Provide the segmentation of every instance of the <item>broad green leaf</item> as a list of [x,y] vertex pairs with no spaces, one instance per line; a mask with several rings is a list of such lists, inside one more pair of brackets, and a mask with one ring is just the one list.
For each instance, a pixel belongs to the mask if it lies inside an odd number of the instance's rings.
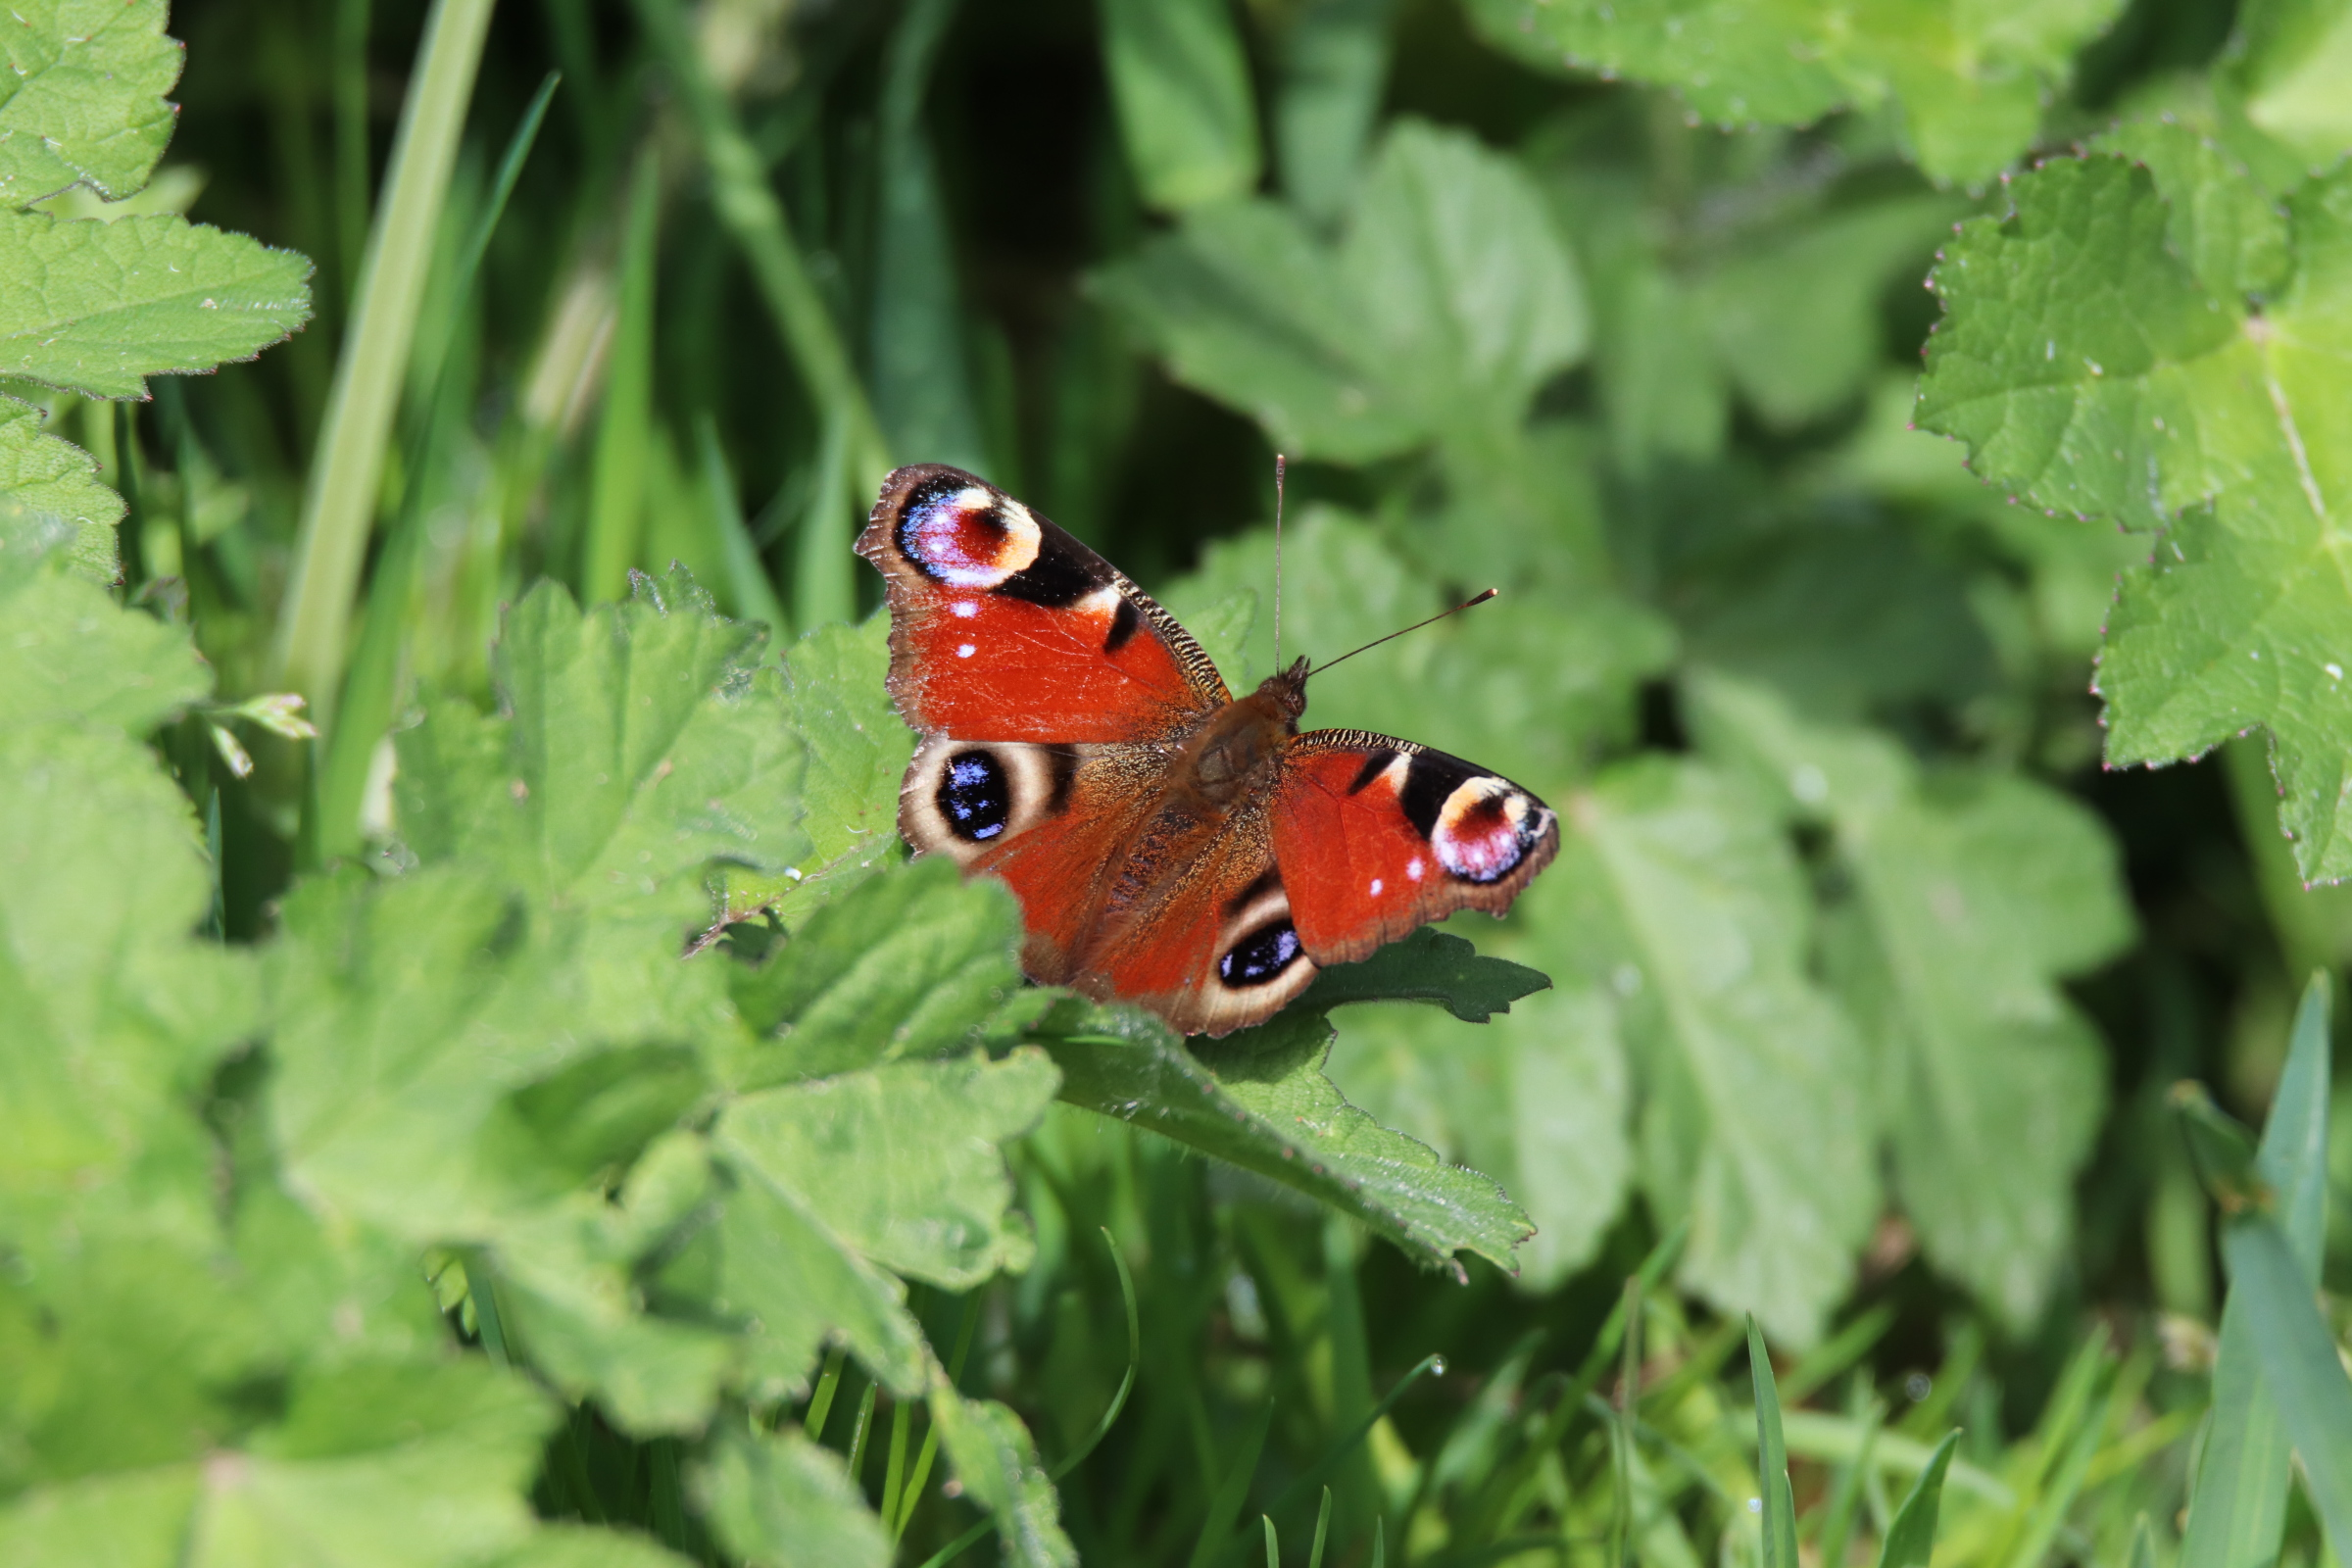
[[1791,429],[1834,413],[1859,392],[1885,351],[1876,297],[1899,268],[1915,261],[1923,276],[1936,239],[1965,208],[1946,198],[1915,195],[1816,215],[1754,247],[1745,247],[1705,275],[1698,298],[1723,365],[1733,383],[1771,426]]
[[191,1568],[287,1568],[324,1562],[343,1568],[424,1568],[492,1556],[528,1539],[533,1522],[522,1491],[539,1464],[540,1443],[555,1411],[529,1384],[477,1358],[360,1362],[303,1373],[294,1380],[283,1418],[244,1439],[161,1467],[132,1458],[114,1474],[95,1473],[24,1493],[0,1513],[0,1556],[35,1568],[91,1562],[178,1564]]
[[1014,1411],[996,1401],[964,1398],[935,1366],[930,1391],[930,1407],[950,1460],[969,1498],[995,1517],[1004,1561],[1025,1568],[1076,1568],[1078,1555],[1060,1527],[1058,1501],[1032,1438]]
[[1690,684],[1690,716],[1708,751],[1747,769],[1793,813],[1830,822],[1859,896],[1832,925],[1832,970],[1874,1045],[1880,1112],[1890,1141],[1896,1187],[1931,1257],[2019,1323],[2036,1310],[2071,1233],[2075,1179],[2096,1133],[2104,1081],[2096,1036],[2055,982],[2113,956],[2132,936],[2114,847],[2097,821],[2068,798],[2023,779],[1998,775],[1925,781],[1897,745],[1868,731],[1808,725],[1763,686],[1706,673]]
[[1964,4],[1957,1],[1851,8],[1811,0],[1762,5],[1737,0],[1692,0],[1630,7],[1593,0],[1472,0],[1471,16],[1488,41],[1536,66],[1628,76],[1673,88],[1695,114],[1724,124],[1806,124],[1838,108],[1895,104],[1908,153],[1936,179],[1982,183],[2029,148],[2040,123],[2042,104],[2067,79],[2075,52],[2105,29],[2122,8],[2115,0],[2071,0],[2052,6]]
[[1302,9],[1290,25],[1275,115],[1275,138],[1284,192],[1293,203],[1317,222],[1335,222],[1347,208],[1385,87],[1389,63],[1393,0],[1321,0]]
[[495,1269],[468,1278],[469,1289],[484,1290],[494,1277],[510,1351],[521,1353],[567,1397],[595,1396],[613,1423],[631,1434],[692,1433],[702,1428],[736,1358],[730,1338],[705,1325],[666,1320],[641,1312],[630,1271],[633,1239],[601,1197],[578,1192],[534,1213],[507,1220],[497,1230]]
[[0,398],[0,498],[32,513],[55,514],[73,530],[71,553],[75,566],[85,577],[102,584],[112,583],[120,571],[115,529],[125,512],[122,498],[97,480],[95,461],[71,443],[42,432],[38,409]]
[[[0,1213],[59,1204],[122,1203],[157,1196],[194,1222],[210,1213],[210,1137],[187,1108],[206,1075],[253,1026],[257,1004],[251,960],[190,936],[209,906],[212,880],[188,804],[144,749],[105,720],[127,708],[134,716],[157,693],[122,693],[124,671],[89,662],[96,713],[87,721],[19,719],[0,727],[0,1018],[6,1019],[0,1085],[14,1130],[0,1158]],[[24,613],[50,591],[69,597],[76,618],[27,616],[39,632],[80,632],[87,641],[152,662],[148,633],[162,633],[168,673],[186,658],[184,638],[114,606],[86,582],[55,572],[7,607]],[[0,691],[36,694],[41,662],[78,653],[73,646],[12,647],[0,638]]]
[[1332,1033],[1322,1013],[1294,1008],[1263,1025],[1194,1052],[1156,1020],[1131,1010],[1089,1007],[1071,1001],[1047,1016],[1031,1032],[1062,1069],[1061,1099],[1142,1126],[1256,1173],[1359,1218],[1421,1262],[1439,1265],[1467,1250],[1509,1269],[1513,1248],[1529,1234],[1524,1215],[1489,1177],[1444,1161],[1432,1149],[1387,1129],[1347,1102],[1321,1070]]
[[785,1193],[842,1241],[892,1271],[953,1290],[967,1290],[1002,1269],[1023,1270],[1034,1250],[1025,1222],[1009,1210],[1011,1186],[999,1146],[1034,1128],[1058,1086],[1058,1074],[1042,1052],[1021,1049],[1000,1062],[978,1054],[962,1059],[899,1062],[744,1096],[725,1109],[715,1130],[716,1143],[730,1163]]
[[1689,1289],[1728,1308],[1751,1310],[1783,1341],[1810,1343],[1846,1288],[1852,1253],[1876,1213],[1875,1130],[1862,1045],[1838,1009],[1805,973],[1810,903],[1792,856],[1762,797],[1697,762],[1655,760],[1622,765],[1565,802],[1563,857],[1527,898],[1538,926],[1558,936],[1593,980],[1614,990],[1640,1094],[1636,1157],[1643,1187],[1661,1216],[1692,1225],[1679,1276]]
[[2290,283],[2259,310],[2205,290],[2178,252],[2171,215],[2193,191],[2163,201],[2149,172],[2111,157],[2056,161],[2014,185],[2015,217],[1972,221],[1936,274],[1949,315],[1932,347],[1921,418],[1971,443],[1977,468],[2040,504],[2145,526],[2184,507],[2150,565],[2127,576],[2098,670],[2112,764],[2194,756],[2257,723],[2270,729],[2284,826],[2306,878],[2328,881],[2352,872],[2352,841],[2338,821],[2339,786],[2351,743],[2342,713],[2352,603],[2343,592],[2333,513],[2352,497],[2343,452],[2352,449],[2352,381],[2341,368],[2352,330],[2352,174],[2311,180],[2287,204],[2295,266]]
[[1251,191],[1259,179],[1261,149],[1250,74],[1232,12],[1222,0],[1099,0],[1105,68],[1129,167],[1147,204],[1164,211],[1181,212]]
[[716,1446],[712,1457],[696,1478],[696,1495],[721,1540],[736,1555],[776,1568],[882,1568],[892,1560],[888,1537],[838,1454],[812,1444],[790,1425],[776,1435],[728,1434]]
[[[2181,1568],[2258,1568],[2276,1559],[2284,1526],[2291,1449],[2275,1401],[2264,1383],[2254,1319],[2247,1299],[2234,1291],[2225,1303],[2213,1375],[2213,1417],[2195,1476],[2181,1548]],[[2325,1241],[2329,1055],[2328,980],[2314,977],[2297,1015],[2287,1057],[2256,1159],[2257,1171],[2275,1194],[2281,1224],[2311,1286],[2316,1288],[2321,1249]]]
[[2352,12],[2330,0],[2278,0],[2247,8],[2233,49],[2232,73],[2245,98],[2246,119],[2299,152],[2305,160],[2323,167],[2352,148],[2352,108],[2348,108],[2341,88],[2352,66]]
[[1327,968],[1319,973],[1298,1004],[1308,1009],[1325,1010],[1355,1001],[1407,1001],[1436,1003],[1463,1022],[1486,1023],[1496,1013],[1509,1013],[1514,1002],[1549,987],[1549,979],[1538,971],[1503,959],[1482,956],[1467,940],[1425,926],[1359,962]]
[[1178,378],[1251,415],[1291,454],[1360,463],[1450,435],[1462,440],[1492,424],[1516,425],[1538,386],[1581,358],[1589,334],[1583,289],[1572,255],[1560,241],[1539,193],[1516,166],[1461,134],[1406,120],[1392,130],[1362,186],[1341,244],[1326,247],[1288,210],[1260,200],[1202,208],[1177,231],[1099,276],[1102,293],[1145,333]]
[[2218,141],[2197,128],[2170,116],[2130,120],[2096,139],[2094,150],[2115,153],[2146,166],[2169,208],[2168,246],[2208,293],[2221,298],[2246,293],[2269,294],[2286,280],[2292,265],[2287,214]]
[[59,529],[50,535],[47,555],[28,533],[0,544],[0,615],[10,630],[0,647],[0,730],[58,720],[140,737],[182,708],[211,694],[213,674],[198,655],[186,628],[119,608],[108,593],[77,571],[79,549]]
[[875,875],[820,906],[758,969],[740,969],[732,978],[732,997],[748,1028],[780,1040],[744,1051],[733,1086],[741,1092],[791,1078],[812,1078],[904,1057],[941,1054],[969,1043],[977,1026],[1019,989],[1020,914],[1008,890],[995,878],[964,882],[953,860],[935,857]]
[[111,199],[128,198],[143,184],[172,135],[176,107],[163,99],[180,75],[181,48],[163,32],[168,6],[160,0],[22,0],[10,10],[10,25],[0,40],[0,208],[14,208],[81,181]]
[[802,830],[811,847],[808,865],[793,867],[782,876],[750,874],[731,866],[724,873],[729,911],[743,913],[765,906],[791,923],[805,907],[857,881],[895,852],[899,790],[915,737],[893,708],[885,684],[890,665],[888,614],[876,614],[858,627],[829,623],[807,634],[789,651],[785,663],[785,723],[802,740],[807,755]]
[[[1339,1033],[1327,1069],[1341,1093],[1386,1127],[1426,1143],[1453,1161],[1494,1175],[1534,1223],[1535,1235],[1517,1248],[1523,1285],[1547,1290],[1590,1261],[1621,1206],[1633,1167],[1626,1126],[1632,1090],[1613,1004],[1596,989],[1525,997],[1483,1029],[1467,1030],[1433,1008],[1358,1006],[1337,1014]],[[1455,942],[1434,931],[1421,936]]]
[[207,370],[227,361],[248,360],[300,327],[310,318],[309,262],[302,256],[165,214],[107,222],[60,220],[38,213],[0,213],[0,372],[97,397],[143,398],[147,375]]

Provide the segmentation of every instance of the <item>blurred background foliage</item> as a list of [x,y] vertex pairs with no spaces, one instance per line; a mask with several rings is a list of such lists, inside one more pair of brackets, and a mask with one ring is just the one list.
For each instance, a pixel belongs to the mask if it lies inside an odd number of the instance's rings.
[[[1503,598],[1318,681],[1312,719],[1396,732],[1494,765],[1562,808],[1569,847],[1505,925],[1464,932],[1557,982],[1481,1030],[1424,1008],[1346,1012],[1330,1071],[1356,1104],[1502,1182],[1540,1227],[1516,1275],[1435,1276],[1256,1182],[1064,1106],[1013,1155],[1037,1261],[983,1293],[973,1364],[1054,1453],[1075,1446],[1111,1396],[1127,1345],[1106,1225],[1135,1268],[1146,1348],[1133,1400],[1097,1457],[1061,1484],[1063,1521],[1090,1561],[1178,1561],[1270,1396],[1266,1475],[1250,1502],[1299,1528],[1288,1484],[1393,1388],[1397,1399],[1330,1475],[1351,1562],[1376,1512],[1397,1561],[1503,1561],[1534,1519],[1597,1562],[1618,1528],[1646,1568],[1732,1552],[1746,1458],[1725,1446],[1719,1374],[1750,1310],[1785,1350],[1808,1547],[1832,1560],[1889,1522],[1886,1483],[1959,1423],[1949,1561],[2171,1559],[2220,1293],[2208,1207],[2162,1100],[2185,1076],[2256,1120],[2272,1096],[2301,977],[2346,956],[2352,906],[2298,878],[2257,737],[2189,766],[2104,772],[2090,666],[2120,569],[2148,558],[2148,537],[2017,506],[1909,419],[1936,300],[1919,285],[1958,220],[2002,209],[2004,171],[2129,118],[2170,115],[2295,170],[2344,148],[2342,7],[2193,0],[1886,7],[1509,0],[512,1],[492,14],[443,201],[405,219],[421,303],[382,391],[397,404],[381,464],[332,467],[337,378],[425,9],[410,0],[189,0],[181,131],[142,203],[312,256],[317,320],[255,368],[156,385],[135,409],[33,393],[125,497],[123,592],[189,625],[228,697],[300,688],[324,731],[315,752],[257,731],[250,777],[199,748],[176,761],[220,815],[221,928],[263,937],[296,869],[381,852],[389,822],[389,742],[439,695],[487,698],[500,613],[543,574],[597,602],[672,562],[783,643],[879,603],[847,543],[890,463],[945,460],[976,469],[1091,542],[1204,633],[1237,688],[1267,672],[1274,453],[1290,455],[1285,644],[1326,659],[1491,583]],[[1642,1432],[1553,1414],[1632,1270],[1672,1232],[1671,1273],[1642,1299]],[[552,70],[563,75],[471,273],[506,154]],[[2297,1510],[2286,1549],[2309,1560],[2319,1536]]]

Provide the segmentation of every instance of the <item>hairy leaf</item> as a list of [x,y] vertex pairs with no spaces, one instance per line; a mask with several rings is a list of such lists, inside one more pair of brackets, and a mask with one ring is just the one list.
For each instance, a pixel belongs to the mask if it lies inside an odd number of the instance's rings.
[[1458,1251],[1472,1251],[1506,1268],[1529,1228],[1519,1208],[1486,1175],[1449,1164],[1422,1143],[1386,1129],[1348,1102],[1321,1070],[1333,1032],[1320,1011],[1295,1008],[1196,1054],[1157,1020],[1126,1009],[1087,1007],[1072,1001],[1047,1016],[1033,1031],[1063,1071],[1062,1099],[1146,1127],[1353,1214],[1425,1264],[1448,1263]]
[[793,1427],[774,1435],[730,1434],[717,1446],[710,1462],[697,1478],[696,1494],[727,1547],[747,1559],[785,1568],[881,1568],[891,1559],[890,1541],[837,1453],[808,1442]]
[[137,216],[111,222],[61,220],[40,213],[0,213],[0,372],[97,397],[143,398],[147,375],[205,370],[228,361],[251,359],[308,321],[310,262],[296,253],[270,249],[248,237],[193,224],[173,215]]
[[929,1403],[950,1459],[971,1499],[995,1516],[1004,1561],[1025,1568],[1076,1568],[1078,1555],[1059,1526],[1059,1504],[1030,1435],[1014,1412],[997,1401],[966,1399],[943,1376],[934,1373]]
[[1671,87],[1699,115],[1725,124],[1806,124],[1838,108],[1897,104],[1908,153],[1936,179],[1982,182],[2027,149],[2038,128],[2044,98],[2067,77],[2074,52],[2106,28],[2122,7],[2114,0],[2071,0],[2056,6],[1973,6],[1954,0],[1855,10],[1814,0],[1756,6],[1740,0],[1673,0],[1665,5],[1614,6],[1603,0],[1473,0],[1471,15],[1489,41],[1534,64],[1639,78]]
[[0,208],[15,208],[81,181],[111,200],[124,199],[143,185],[175,126],[175,106],[163,99],[180,75],[181,50],[164,31],[168,5],[162,0],[21,0],[11,8],[10,25],[0,36]]
[[1919,413],[1927,423],[1970,442],[1976,467],[2042,505],[2147,526],[2180,515],[2148,567],[2129,574],[2109,628],[2096,687],[2108,705],[2107,760],[2117,763],[2193,757],[2257,723],[2270,729],[2284,826],[2307,879],[2352,875],[2352,839],[2340,819],[2341,785],[2352,739],[2342,713],[2352,602],[2344,592],[2334,513],[2352,502],[2352,380],[2342,368],[2352,333],[2352,174],[2311,180],[2286,205],[2294,270],[2282,293],[2256,308],[2242,294],[2215,294],[2199,276],[2241,284],[2276,270],[2246,198],[2230,199],[2212,167],[2160,155],[2156,173],[2188,182],[2164,201],[2150,172],[2115,157],[2056,161],[2015,184],[2013,217],[1970,222],[1936,273],[1948,318],[1933,346]]
[[122,499],[96,479],[96,463],[69,442],[42,432],[37,409],[0,398],[0,502],[11,503],[28,513],[53,514],[73,530],[71,556],[76,570],[99,584],[113,583],[120,570],[115,531],[125,511]]

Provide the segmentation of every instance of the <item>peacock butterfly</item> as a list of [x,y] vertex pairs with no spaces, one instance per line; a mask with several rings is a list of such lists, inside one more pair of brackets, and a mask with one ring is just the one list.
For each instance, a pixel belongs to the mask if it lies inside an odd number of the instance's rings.
[[890,695],[920,739],[902,785],[898,830],[916,854],[948,854],[969,874],[996,873],[1011,886],[1025,912],[1024,970],[1037,981],[1146,1005],[1184,1032],[1220,1036],[1265,1019],[1303,991],[1320,966],[1359,960],[1427,922],[1466,906],[1499,914],[1558,851],[1556,814],[1521,786],[1415,743],[1358,730],[1298,730],[1310,667],[1302,658],[1237,702],[1200,647],[1161,607],[1083,543],[985,481],[952,466],[903,466],[888,477],[856,549],[883,572],[892,618]]

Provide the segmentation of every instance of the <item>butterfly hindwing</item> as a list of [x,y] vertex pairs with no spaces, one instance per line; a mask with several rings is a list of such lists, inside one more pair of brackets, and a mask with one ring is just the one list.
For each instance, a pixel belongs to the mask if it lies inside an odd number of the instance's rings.
[[892,620],[890,689],[904,715],[917,730],[983,739],[1066,744],[1143,741],[1182,731],[1229,700],[1229,694],[1201,649],[1162,609],[1085,544],[985,481],[952,466],[929,465],[899,468],[888,478],[856,549],[884,572]]
[[1356,961],[1419,926],[1465,907],[1500,914],[1558,851],[1556,813],[1524,788],[1459,759],[1407,742],[1362,731],[1325,730],[1300,733],[1287,749],[1272,808],[1272,838],[1298,937],[1319,964]]

